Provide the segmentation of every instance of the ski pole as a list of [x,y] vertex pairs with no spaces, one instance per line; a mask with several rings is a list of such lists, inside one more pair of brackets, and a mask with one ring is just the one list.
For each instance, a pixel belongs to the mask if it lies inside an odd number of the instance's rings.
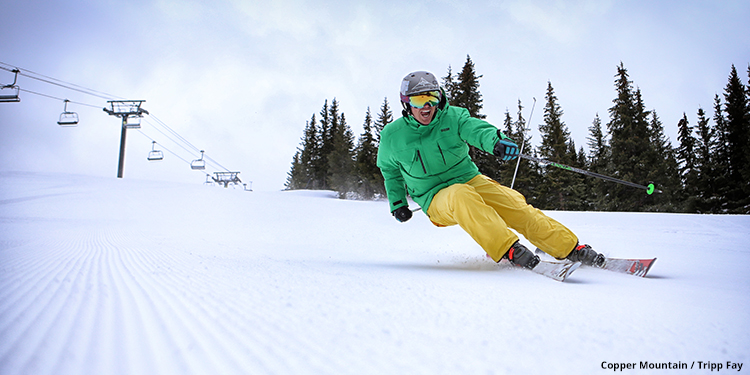
[[645,189],[648,195],[655,193],[662,193],[662,191],[655,188],[655,184],[650,183],[646,186],[626,181],[600,174],[557,163],[525,154],[519,154],[519,158],[523,158],[532,161],[546,165],[550,165],[555,167],[574,172],[589,176],[594,177],[640,189]]
[[[517,165],[516,165],[510,188],[513,189],[514,183],[516,178],[520,163],[520,157],[517,161]],[[528,124],[532,123],[531,122],[531,118],[533,117],[534,107],[535,109],[536,100],[534,96],[533,98],[533,103],[529,118]],[[522,154],[524,149],[525,143],[525,136],[523,132],[522,131],[521,137],[522,135],[522,144],[519,153]],[[530,128],[526,128],[525,130],[530,130]]]

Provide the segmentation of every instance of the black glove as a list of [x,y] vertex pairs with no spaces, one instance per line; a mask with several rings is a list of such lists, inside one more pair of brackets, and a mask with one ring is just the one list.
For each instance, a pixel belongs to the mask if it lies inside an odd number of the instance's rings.
[[397,221],[401,222],[405,222],[412,218],[412,211],[406,206],[402,206],[393,211],[392,214],[395,217]]
[[512,160],[518,157],[519,151],[518,145],[509,139],[505,138],[507,139],[502,139],[496,143],[493,152],[494,155],[500,158],[504,161]]

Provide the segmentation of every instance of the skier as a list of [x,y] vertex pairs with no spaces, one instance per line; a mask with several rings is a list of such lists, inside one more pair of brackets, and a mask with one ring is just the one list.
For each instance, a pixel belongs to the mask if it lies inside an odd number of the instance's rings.
[[576,235],[560,223],[528,204],[521,194],[481,174],[469,155],[469,144],[507,161],[517,158],[519,153],[518,146],[493,125],[483,120],[471,117],[466,109],[449,105],[444,91],[433,74],[425,71],[417,71],[407,75],[402,82],[400,94],[403,109],[402,117],[389,124],[382,130],[377,162],[383,176],[392,215],[400,222],[407,222],[413,216],[407,201],[407,193],[418,204],[436,227],[459,225],[479,244],[494,261],[498,262],[505,258],[515,265],[532,269],[539,263],[539,257],[518,241],[518,237],[509,227],[522,234],[535,246],[558,259],[567,259],[587,265],[601,266],[606,259],[587,245],[579,245]]

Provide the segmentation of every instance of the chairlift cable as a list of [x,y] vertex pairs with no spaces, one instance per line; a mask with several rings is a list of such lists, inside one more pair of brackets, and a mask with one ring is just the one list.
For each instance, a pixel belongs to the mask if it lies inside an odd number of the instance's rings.
[[[206,153],[204,151],[201,157],[206,164],[213,164],[217,165],[222,169],[229,172],[229,170],[222,166],[217,162],[204,154]],[[178,142],[171,138],[161,130],[155,127],[147,121],[145,122],[151,125],[156,130],[161,133],[168,139],[174,143],[182,148],[190,154],[192,154],[190,151]],[[161,147],[177,157],[182,160],[189,165],[193,163],[179,156],[174,152],[166,148],[163,143],[159,143]],[[144,133],[143,133],[142,129],[138,129],[142,134],[153,142],[157,142],[155,140]],[[211,174],[206,174],[209,176]]]
[[[117,98],[116,96],[91,89],[44,75],[22,68],[15,67],[13,68],[19,70],[19,75],[23,76],[43,82],[65,88],[70,90],[77,91],[89,95],[105,99]],[[11,69],[0,66],[0,69],[8,71],[14,71]],[[0,62],[2,65],[11,66],[10,64]]]
[[[23,92],[25,92],[36,95],[46,97],[52,99],[63,101],[67,100],[68,99],[65,99],[46,94],[41,93],[26,89],[20,88],[19,90]],[[74,104],[91,107],[93,108],[97,108],[97,109],[101,107],[100,105],[94,105],[86,103],[70,100],[68,100],[68,102]]]
[[[25,69],[20,68],[0,61],[0,69],[15,73],[17,70],[19,75],[74,91],[108,100],[115,98],[122,99],[122,98],[106,93],[88,88],[51,77]],[[161,126],[179,140],[177,141],[155,126],[147,121],[155,129],[161,133],[171,141],[184,149],[189,153],[194,153],[180,143],[186,144],[196,152],[201,150],[191,143],[185,138],[161,120],[152,114],[149,114],[149,118],[153,118]],[[41,93],[26,89],[18,89],[21,91],[53,99],[93,108],[100,108],[101,106],[65,99],[50,95]],[[208,156],[203,152],[202,158],[207,162],[216,165],[225,171],[229,171],[227,168]],[[170,150],[160,143],[162,148],[187,164],[191,163]],[[148,136],[139,129],[140,133],[154,142],[157,142]],[[208,176],[211,174],[204,173]]]
[[204,159],[206,159],[212,163],[216,164],[218,166],[222,169],[227,172],[230,172],[230,170],[220,164],[210,157],[204,154]]
[[[196,151],[200,152],[200,149],[196,147],[175,131],[165,123],[153,115],[148,116],[154,119],[157,123],[166,129],[180,140],[192,148]],[[215,165],[220,167],[216,169],[222,169],[228,172],[230,171],[228,169],[207,155],[203,152],[203,157],[207,162]],[[181,145],[162,131],[155,127],[154,128],[160,132],[168,138],[173,142],[179,145],[184,149],[189,152],[191,151]],[[153,126],[153,124],[149,124]]]
[[150,117],[152,117],[162,126],[192,148],[197,152],[201,152],[199,148],[195,146],[187,140],[161,120],[155,116],[154,115],[150,115]]
[[[171,141],[182,148],[190,154],[192,155],[194,153],[183,145],[179,142],[175,140],[163,131],[158,128],[152,124],[149,120],[154,115],[149,115],[149,119],[148,117],[144,122],[152,126],[155,130],[159,132]],[[194,148],[194,147],[191,143],[190,146]],[[184,139],[184,138],[180,136],[179,138]]]

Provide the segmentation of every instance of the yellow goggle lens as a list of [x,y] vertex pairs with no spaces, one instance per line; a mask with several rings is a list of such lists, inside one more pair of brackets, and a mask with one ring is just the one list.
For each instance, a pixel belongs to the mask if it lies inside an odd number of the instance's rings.
[[423,108],[426,104],[430,104],[433,107],[437,106],[440,102],[439,98],[440,94],[437,90],[425,93],[411,96],[409,96],[409,103],[412,107],[417,108]]

